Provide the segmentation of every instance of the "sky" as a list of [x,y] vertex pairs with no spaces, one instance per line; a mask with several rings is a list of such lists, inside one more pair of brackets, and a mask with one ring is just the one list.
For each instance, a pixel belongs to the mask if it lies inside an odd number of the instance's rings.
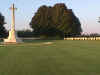
[[0,12],[3,13],[1,14],[5,16],[5,20],[6,24],[5,25],[6,29],[10,30],[8,29],[10,29],[11,21],[11,10],[9,10],[9,9],[14,2],[16,8],[17,8],[15,15],[16,19],[15,17],[15,24],[16,30],[23,30],[30,29],[29,24],[32,18],[37,11],[40,6],[45,5],[49,6],[53,6],[57,3],[65,3],[68,8],[73,10],[73,11],[75,14],[80,20],[83,31],[83,33],[100,33],[100,23],[98,23],[98,18],[100,15],[100,0],[0,0]]

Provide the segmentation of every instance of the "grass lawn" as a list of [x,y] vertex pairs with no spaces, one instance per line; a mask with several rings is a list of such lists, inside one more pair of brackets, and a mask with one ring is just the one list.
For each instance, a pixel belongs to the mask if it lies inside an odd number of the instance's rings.
[[[52,40],[54,41],[48,40],[34,40],[32,41],[25,41],[25,43],[14,45],[0,46],[0,75],[100,75],[100,41],[76,41],[58,40]],[[51,45],[47,44],[44,42],[53,42]]]

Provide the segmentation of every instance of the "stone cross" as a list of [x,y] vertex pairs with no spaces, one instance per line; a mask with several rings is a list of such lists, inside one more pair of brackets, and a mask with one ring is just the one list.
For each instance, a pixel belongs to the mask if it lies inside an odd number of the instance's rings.
[[15,30],[15,10],[18,8],[15,8],[14,3],[11,8],[10,6],[10,10],[12,10],[12,20],[11,29],[14,30]]
[[17,34],[15,30],[15,10],[18,9],[14,7],[14,3],[10,8],[12,11],[12,19],[11,30],[9,31],[9,35],[7,39],[4,39],[4,43],[21,43],[23,41],[17,37]]

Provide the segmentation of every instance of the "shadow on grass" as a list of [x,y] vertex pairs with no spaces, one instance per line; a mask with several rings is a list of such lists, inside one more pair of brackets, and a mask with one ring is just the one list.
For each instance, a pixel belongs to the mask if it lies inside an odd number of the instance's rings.
[[0,45],[9,46],[13,46],[11,45],[16,46],[20,46],[18,45],[23,46],[33,45],[31,46],[35,45],[38,46],[42,45],[46,44],[44,45],[50,44],[58,40],[59,39],[53,40],[55,39],[40,39],[28,38],[24,39],[26,38],[22,39],[22,43],[9,43],[11,44],[7,43],[9,44],[4,44],[3,41],[3,39],[0,39]]

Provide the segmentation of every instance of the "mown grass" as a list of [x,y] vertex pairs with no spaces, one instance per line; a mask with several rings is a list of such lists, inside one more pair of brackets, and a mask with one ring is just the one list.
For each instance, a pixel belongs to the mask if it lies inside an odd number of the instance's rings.
[[[0,46],[0,75],[100,75],[100,41],[76,41],[58,40],[28,40],[30,41],[25,41],[25,43],[18,44],[14,45],[10,45]],[[49,45],[50,44],[45,44],[45,42],[53,42],[53,43]]]

